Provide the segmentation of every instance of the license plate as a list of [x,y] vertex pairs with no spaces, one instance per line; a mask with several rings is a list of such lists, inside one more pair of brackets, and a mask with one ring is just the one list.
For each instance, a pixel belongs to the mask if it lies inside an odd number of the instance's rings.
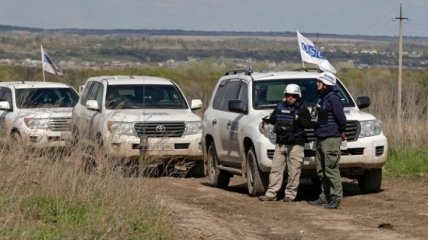
[[61,140],[66,140],[71,139],[71,133],[69,132],[61,132],[60,137]]
[[160,143],[150,146],[149,144],[149,149],[152,150],[156,150],[163,151],[172,150],[174,149],[174,145],[173,144],[169,144]]

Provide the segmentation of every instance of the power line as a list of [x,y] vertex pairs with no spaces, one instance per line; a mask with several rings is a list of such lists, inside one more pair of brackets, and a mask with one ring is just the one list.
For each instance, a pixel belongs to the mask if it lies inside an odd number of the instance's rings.
[[401,120],[402,102],[402,49],[403,33],[402,24],[403,20],[408,20],[408,18],[403,16],[401,3],[400,6],[400,16],[394,19],[399,20],[399,63],[398,84],[398,96],[397,113],[397,117],[399,129],[399,133],[401,136],[402,128]]
[[368,26],[361,28],[361,31],[365,31],[366,29],[369,33],[372,32],[377,33],[379,29],[380,29],[387,25],[391,21],[385,21],[383,20],[387,18],[387,16],[394,16],[394,13],[397,9],[397,7],[395,6],[386,11],[383,11],[384,14],[380,15],[380,16],[369,23]]

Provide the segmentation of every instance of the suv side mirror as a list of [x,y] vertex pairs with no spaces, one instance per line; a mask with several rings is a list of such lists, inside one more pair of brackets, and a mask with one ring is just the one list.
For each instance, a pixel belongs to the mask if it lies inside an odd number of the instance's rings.
[[191,110],[196,110],[202,108],[202,101],[199,99],[192,99],[191,102]]
[[245,113],[243,104],[241,100],[237,100],[237,99],[235,100],[229,100],[228,103],[228,107],[229,111],[234,112],[241,113]]
[[97,101],[95,100],[88,100],[86,103],[86,108],[90,110],[92,110],[99,111],[100,109]]
[[369,107],[371,103],[370,102],[370,98],[367,96],[360,96],[362,97],[358,97],[357,102],[357,106],[361,109]]
[[0,101],[0,110],[10,110],[11,108],[8,101]]

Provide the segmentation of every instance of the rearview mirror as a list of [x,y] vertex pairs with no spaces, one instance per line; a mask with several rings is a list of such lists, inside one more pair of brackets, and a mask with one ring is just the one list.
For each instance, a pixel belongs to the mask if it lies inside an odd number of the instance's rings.
[[361,109],[369,107],[371,103],[370,102],[370,98],[367,96],[360,96],[362,97],[358,97],[357,101],[357,105],[359,109]]
[[192,100],[191,101],[191,110],[196,110],[202,108],[202,101],[199,99],[194,99]]
[[98,103],[96,100],[88,100],[86,103],[86,108],[90,110],[94,110],[96,111],[100,110]]
[[243,104],[241,100],[229,100],[228,105],[228,107],[229,111],[239,113],[245,113]]
[[0,110],[9,110],[11,109],[8,101],[0,101]]

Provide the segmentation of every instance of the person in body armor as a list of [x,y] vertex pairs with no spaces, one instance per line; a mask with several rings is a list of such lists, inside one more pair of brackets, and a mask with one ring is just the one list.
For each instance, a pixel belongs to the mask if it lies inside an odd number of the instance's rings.
[[284,97],[282,102],[278,103],[275,109],[268,118],[264,118],[262,124],[267,123],[275,125],[275,131],[277,136],[276,141],[274,154],[269,179],[269,187],[265,194],[259,197],[259,201],[273,201],[277,200],[277,193],[282,186],[284,171],[287,167],[288,179],[285,191],[285,197],[282,201],[289,202],[294,201],[296,197],[300,179],[301,170],[303,162],[304,152],[305,135],[304,128],[311,128],[311,117],[308,109],[301,101],[301,91],[299,86],[295,84],[288,84],[284,91]]
[[318,199],[314,201],[309,201],[309,204],[323,206],[328,209],[335,209],[339,208],[343,195],[339,164],[341,153],[340,149],[341,141],[346,139],[344,132],[346,124],[346,118],[342,101],[336,92],[336,76],[328,72],[324,72],[319,75],[317,83],[317,90],[320,97],[318,107],[315,107],[312,113],[315,123],[315,134],[317,138],[316,145],[316,167],[318,176],[321,182],[321,192]]

